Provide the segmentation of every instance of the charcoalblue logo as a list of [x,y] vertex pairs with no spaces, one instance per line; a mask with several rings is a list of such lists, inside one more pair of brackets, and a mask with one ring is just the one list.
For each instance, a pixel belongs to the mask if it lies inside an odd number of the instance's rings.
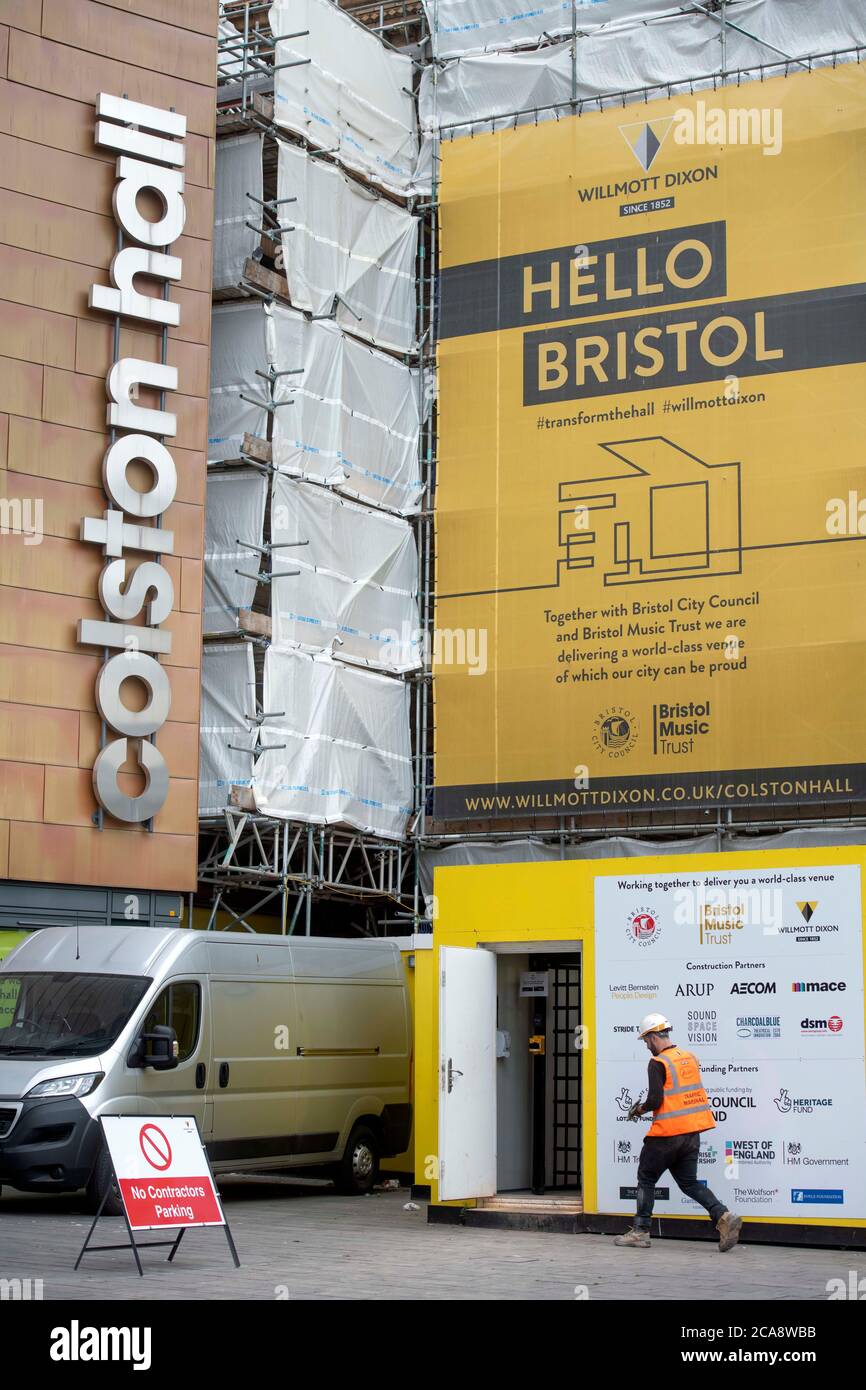
[[780,1016],[764,1015],[760,1016],[738,1016],[736,1020],[737,1036],[744,1039],[775,1039],[781,1036]]

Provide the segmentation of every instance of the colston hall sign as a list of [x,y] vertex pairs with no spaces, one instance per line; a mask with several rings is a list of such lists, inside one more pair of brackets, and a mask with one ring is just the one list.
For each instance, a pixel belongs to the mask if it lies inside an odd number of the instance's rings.
[[[180,307],[167,298],[168,282],[181,280],[182,260],[167,253],[185,228],[184,175],[186,120],[182,115],[102,93],[97,100],[96,144],[118,151],[113,209],[121,233],[110,269],[110,286],[91,285],[89,308],[116,316],[114,360],[107,376],[107,421],[112,437],[103,461],[103,482],[109,505],[102,515],[82,519],[81,540],[101,547],[106,560],[98,585],[104,620],[80,619],[77,642],[106,652],[94,691],[107,734],[93,767],[93,787],[98,803],[111,815],[128,823],[148,821],[163,806],[170,786],[167,765],[153,739],[168,717],[171,701],[170,677],[158,658],[171,652],[171,634],[162,628],[174,606],[174,583],[161,558],[173,552],[173,534],[159,523],[176,496],[176,465],[163,440],[177,435],[176,414],[137,404],[138,386],[153,387],[161,396],[178,389],[178,369],[162,363],[117,355],[123,320],[168,328],[180,323]],[[141,796],[129,796],[120,787],[117,775],[132,753],[147,782]],[[130,708],[124,701],[124,682],[141,682],[147,697],[142,708]],[[141,491],[128,476],[130,465],[143,463],[150,472],[150,489]],[[162,212],[156,221],[146,218],[138,200],[158,198]],[[138,276],[162,283],[160,296],[136,286]]]

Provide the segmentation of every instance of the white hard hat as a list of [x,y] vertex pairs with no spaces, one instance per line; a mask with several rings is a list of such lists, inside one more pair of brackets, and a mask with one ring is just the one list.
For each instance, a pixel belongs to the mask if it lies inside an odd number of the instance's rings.
[[644,1017],[639,1026],[639,1037],[643,1038],[650,1033],[658,1033],[667,1031],[671,1029],[672,1025],[665,1015],[660,1013],[651,1013]]

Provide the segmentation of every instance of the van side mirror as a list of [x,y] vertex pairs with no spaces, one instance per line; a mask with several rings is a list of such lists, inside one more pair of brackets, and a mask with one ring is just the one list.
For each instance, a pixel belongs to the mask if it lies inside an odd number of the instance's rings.
[[176,1068],[178,1064],[178,1044],[175,1030],[167,1025],[155,1025],[152,1031],[140,1034],[129,1058],[129,1065],[135,1067],[151,1067],[155,1070],[168,1070]]

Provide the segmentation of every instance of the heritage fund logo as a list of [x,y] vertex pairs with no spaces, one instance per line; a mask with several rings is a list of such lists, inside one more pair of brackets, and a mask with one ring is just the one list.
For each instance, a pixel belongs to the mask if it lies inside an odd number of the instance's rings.
[[614,706],[600,713],[595,720],[592,741],[596,751],[612,759],[617,759],[625,756],[632,751],[637,741],[639,730],[639,724],[636,716],[629,710],[620,706]]

